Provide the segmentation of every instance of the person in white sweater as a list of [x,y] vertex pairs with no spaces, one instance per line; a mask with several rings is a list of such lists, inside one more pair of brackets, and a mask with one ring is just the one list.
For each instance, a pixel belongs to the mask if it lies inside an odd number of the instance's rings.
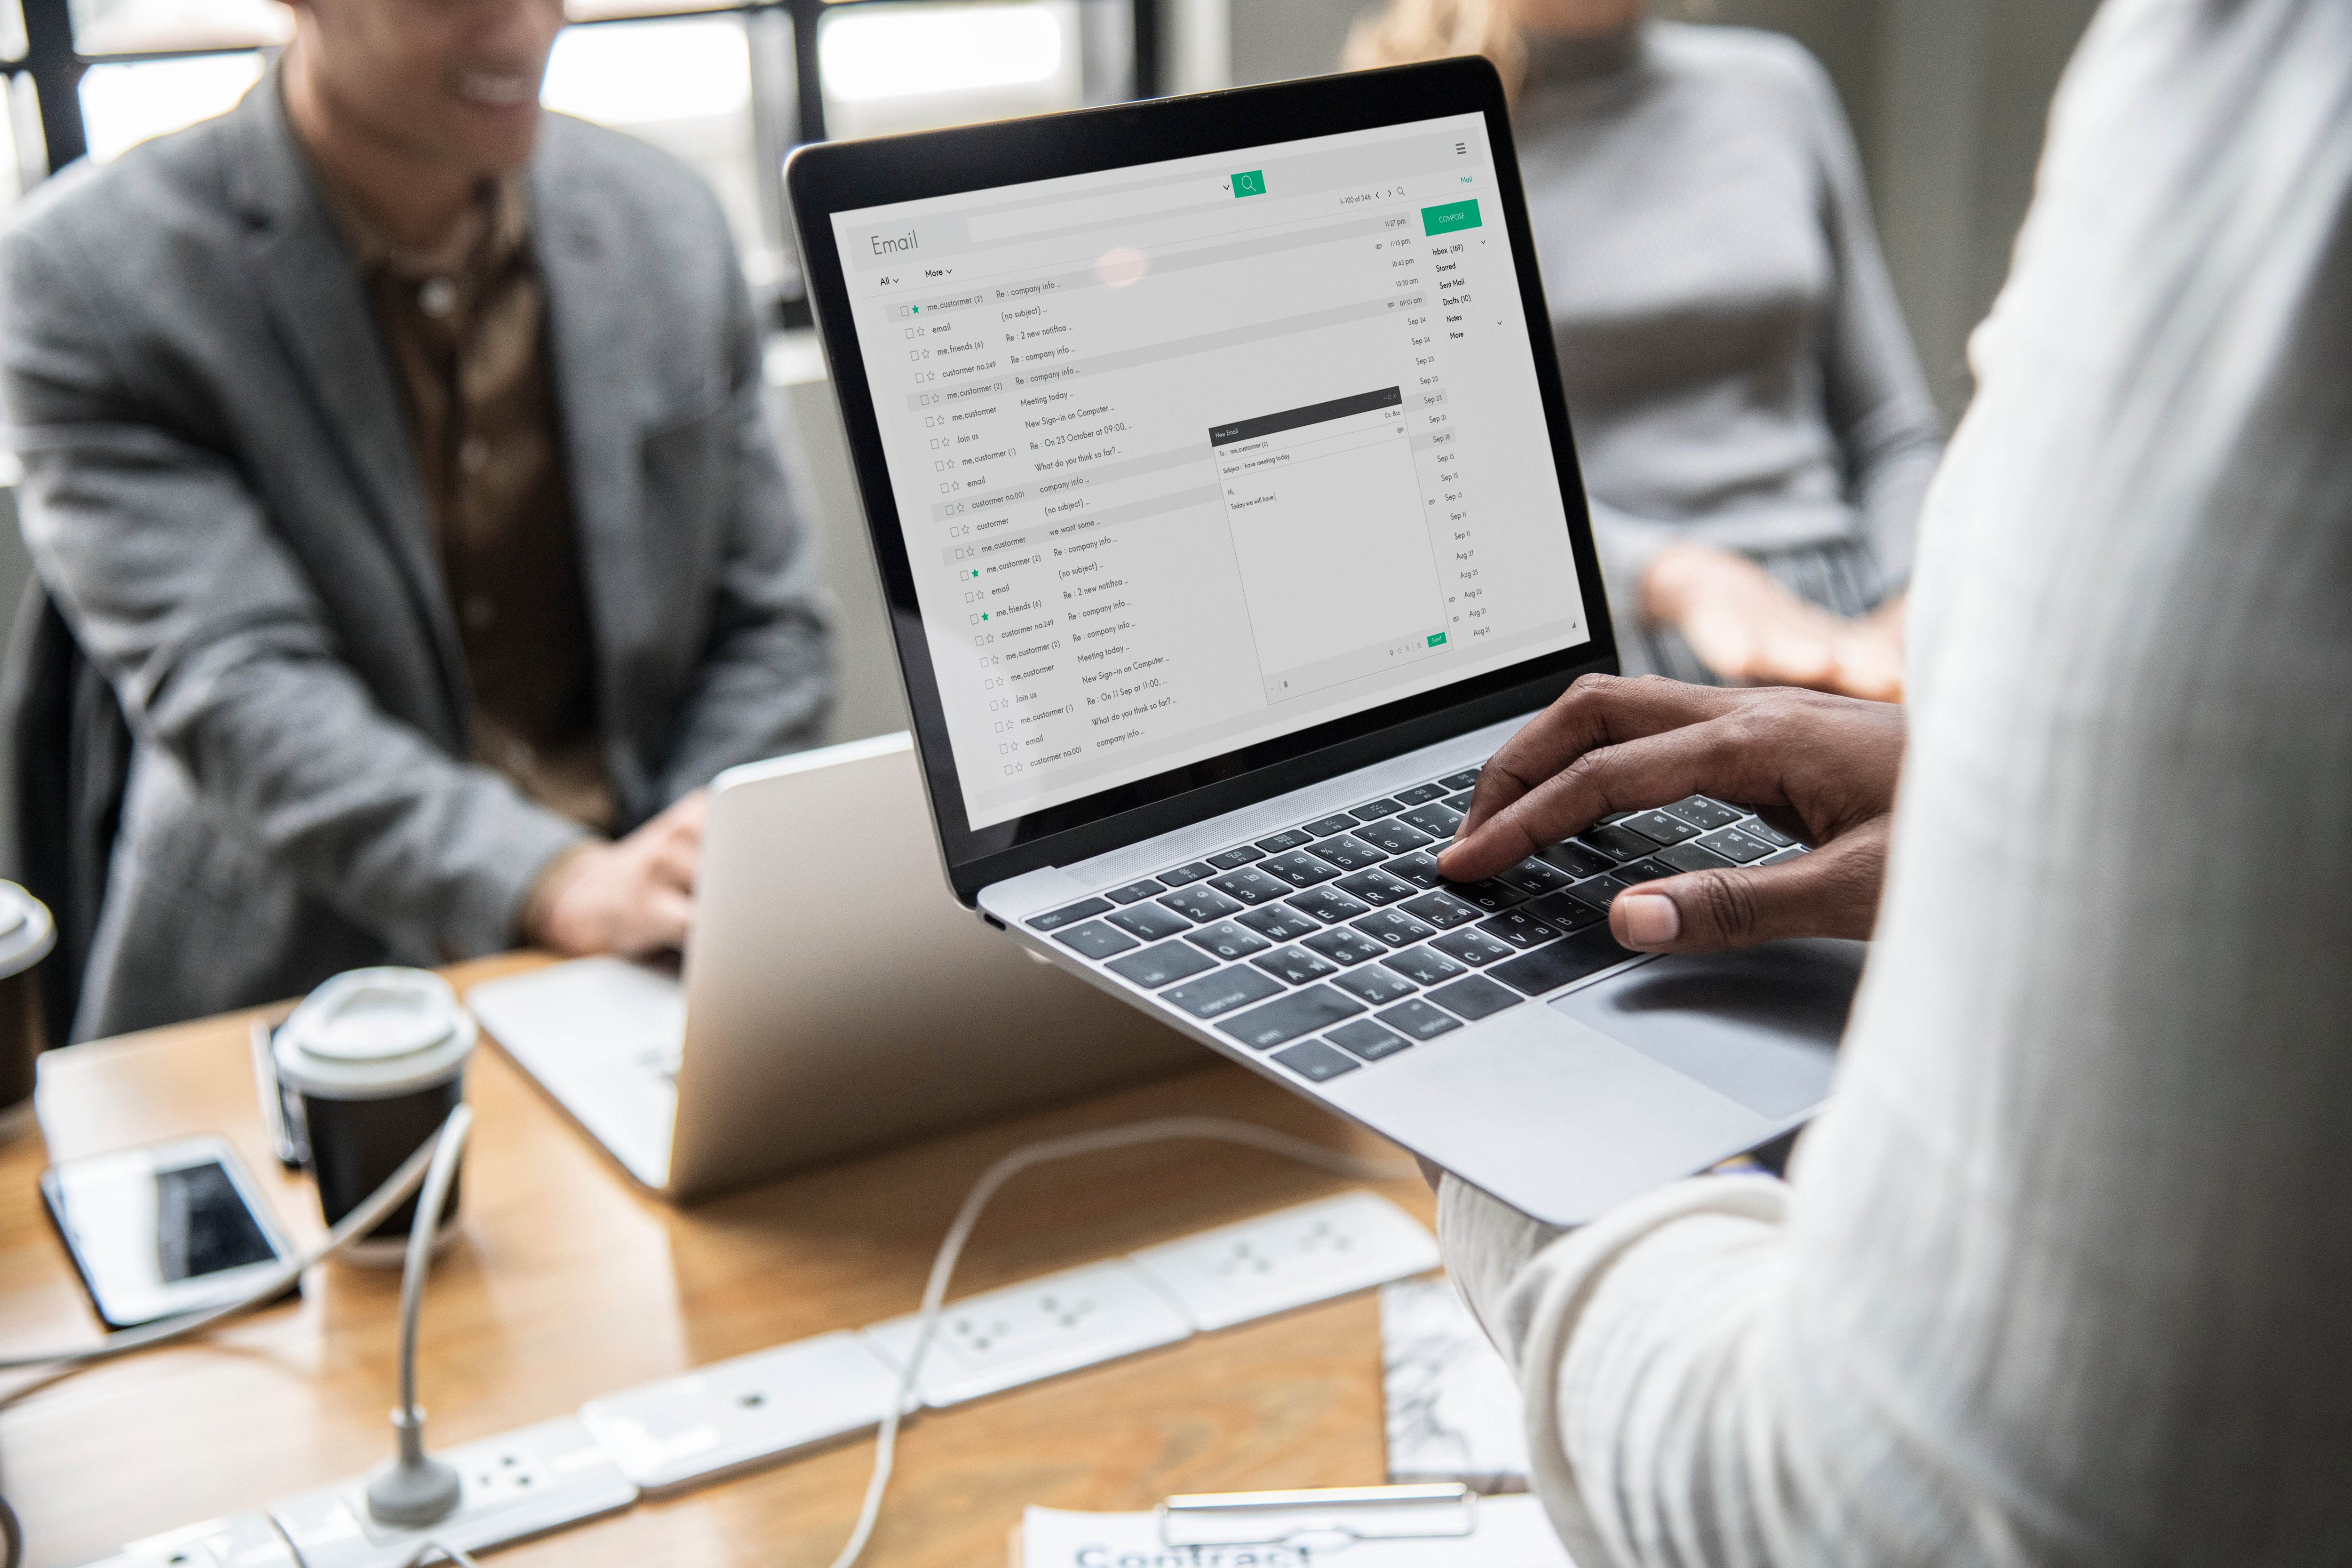
[[1837,697],[1595,679],[1580,685],[1488,763],[1445,873],[1475,878],[1604,815],[1706,791],[1759,804],[1818,847],[1782,867],[1682,877],[1621,894],[1611,918],[1620,940],[1651,950],[1712,948],[1804,931],[1874,936],[1832,1102],[1800,1144],[1789,1180],[1704,1177],[1665,1188],[1572,1234],[1551,1234],[1448,1176],[1440,1188],[1448,1265],[1526,1389],[1535,1487],[1580,1568],[1797,1564],[2318,1563],[2352,1558],[2352,32],[2346,0],[2107,0],[2064,79],[2013,274],[1971,347],[1980,388],[1927,499],[1911,613],[1908,716]]

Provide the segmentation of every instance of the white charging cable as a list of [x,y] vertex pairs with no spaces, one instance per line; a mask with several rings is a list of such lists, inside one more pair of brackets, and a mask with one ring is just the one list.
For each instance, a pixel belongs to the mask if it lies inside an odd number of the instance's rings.
[[830,1568],[852,1568],[869,1542],[893,1468],[897,1434],[916,1390],[953,1270],[980,1215],[994,1194],[1014,1174],[1037,1164],[1148,1142],[1191,1140],[1224,1142],[1258,1148],[1338,1174],[1361,1180],[1391,1180],[1417,1173],[1411,1161],[1364,1160],[1262,1126],[1219,1118],[1174,1116],[1035,1142],[1012,1151],[989,1167],[967,1194],[935,1258],[919,1310],[917,1335],[897,1393],[879,1426],[873,1470],[853,1534]]

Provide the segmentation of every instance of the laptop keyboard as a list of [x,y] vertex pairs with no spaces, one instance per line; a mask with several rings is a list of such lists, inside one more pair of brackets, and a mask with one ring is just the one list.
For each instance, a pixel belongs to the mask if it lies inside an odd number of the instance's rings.
[[1026,923],[1106,970],[1312,1081],[1326,1081],[1599,973],[1636,955],[1613,942],[1606,923],[1607,904],[1624,888],[1680,872],[1783,859],[1805,849],[1743,809],[1702,796],[1610,819],[1486,880],[1461,885],[1440,878],[1433,853],[1452,837],[1478,774],[1474,767],[1240,845],[1033,918]]

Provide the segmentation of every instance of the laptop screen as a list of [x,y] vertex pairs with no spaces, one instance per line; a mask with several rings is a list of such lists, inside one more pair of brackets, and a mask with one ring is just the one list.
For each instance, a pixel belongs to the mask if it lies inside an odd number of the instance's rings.
[[835,213],[831,219],[969,827],[985,828],[1591,640],[1485,116],[1467,113]]

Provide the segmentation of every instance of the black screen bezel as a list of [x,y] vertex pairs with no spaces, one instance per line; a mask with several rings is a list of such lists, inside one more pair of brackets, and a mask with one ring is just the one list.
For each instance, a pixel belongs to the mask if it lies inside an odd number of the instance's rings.
[[[918,134],[803,146],[787,161],[785,183],[805,277],[844,422],[943,860],[955,895],[969,907],[986,885],[1045,866],[1070,863],[1528,711],[1549,701],[1580,674],[1618,668],[1613,631],[1600,574],[1500,79],[1486,60],[1472,57]],[[1513,252],[1591,641],[978,830],[970,826],[833,226],[835,213],[1466,113],[1483,115],[1494,152],[1500,206]]]

